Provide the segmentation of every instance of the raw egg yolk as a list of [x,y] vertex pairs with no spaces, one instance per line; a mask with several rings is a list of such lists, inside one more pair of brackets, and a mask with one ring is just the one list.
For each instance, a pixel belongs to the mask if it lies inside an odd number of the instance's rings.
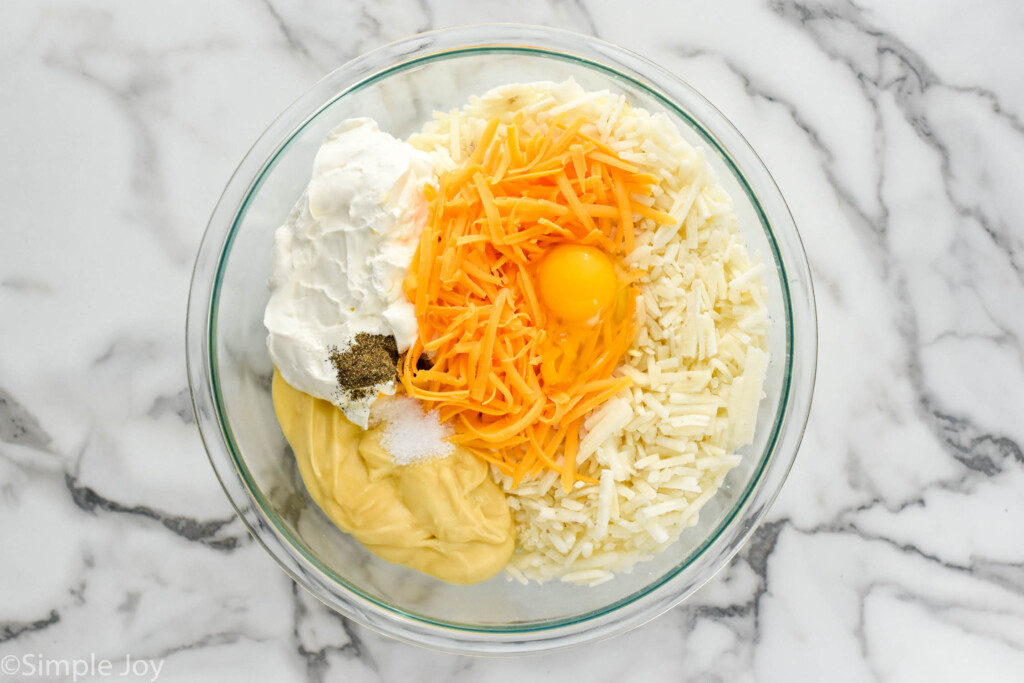
[[573,323],[584,323],[598,316],[612,304],[618,288],[618,280],[612,260],[601,250],[590,246],[565,244],[550,249],[540,262],[537,273],[540,296],[548,309],[558,317]]

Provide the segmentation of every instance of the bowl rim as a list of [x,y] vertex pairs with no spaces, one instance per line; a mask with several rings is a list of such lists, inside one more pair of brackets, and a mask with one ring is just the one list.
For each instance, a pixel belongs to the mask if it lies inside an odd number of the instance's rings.
[[[760,524],[792,466],[809,414],[816,362],[816,317],[810,272],[796,226],[779,189],[757,155],[731,122],[690,86],[661,67],[625,49],[588,36],[544,27],[518,24],[487,24],[441,29],[407,37],[374,50],[334,70],[299,97],[261,134],[231,177],[208,223],[193,270],[186,326],[186,352],[190,391],[201,438],[223,489],[248,530],[290,577],[331,608],[373,629],[408,642],[450,651],[496,654],[549,650],[617,634],[650,620],[688,597],[722,568]],[[223,412],[219,388],[216,345],[217,309],[223,269],[249,202],[293,139],[336,100],[418,64],[483,52],[522,53],[577,62],[642,90],[685,121],[722,157],[753,204],[772,250],[773,264],[778,268],[786,318],[786,370],[771,436],[745,489],[717,527],[678,564],[641,589],[613,603],[575,617],[501,628],[469,626],[427,617],[396,608],[362,592],[324,566],[278,520],[242,460]],[[700,577],[674,591],[667,590],[722,540],[729,541]],[[664,81],[688,96],[685,108],[659,86]],[[756,493],[764,493],[768,473],[774,473],[766,495],[755,501]],[[790,243],[780,251],[778,226]],[[737,522],[745,522],[730,538],[724,538]],[[759,193],[750,182],[751,172],[757,176]],[[737,151],[745,159],[743,168],[734,156]],[[691,114],[695,104],[705,115]],[[217,234],[218,227],[227,225],[226,234]],[[764,207],[774,204],[774,214]]]

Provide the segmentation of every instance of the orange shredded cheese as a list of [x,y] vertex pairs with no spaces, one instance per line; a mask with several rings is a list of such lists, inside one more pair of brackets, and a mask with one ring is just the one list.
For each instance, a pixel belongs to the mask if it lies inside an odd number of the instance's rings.
[[[565,326],[543,309],[533,281],[536,265],[547,249],[565,243],[593,244],[615,257],[633,250],[635,236],[634,213],[661,222],[672,218],[635,201],[650,194],[656,179],[617,157],[612,149],[581,132],[585,120],[551,124],[549,130],[524,131],[520,115],[509,125],[492,118],[469,158],[458,169],[440,174],[438,187],[425,189],[431,210],[404,284],[404,293],[415,309],[420,335],[400,362],[399,375],[405,391],[440,411],[441,419],[454,425],[453,439],[513,478],[513,485],[547,470],[556,471],[566,492],[578,480],[594,483],[598,480],[577,468],[576,457],[583,417],[630,383],[630,379],[611,375],[636,334],[637,272],[624,273],[617,303],[596,327]],[[430,369],[418,369],[423,356],[430,360]]]

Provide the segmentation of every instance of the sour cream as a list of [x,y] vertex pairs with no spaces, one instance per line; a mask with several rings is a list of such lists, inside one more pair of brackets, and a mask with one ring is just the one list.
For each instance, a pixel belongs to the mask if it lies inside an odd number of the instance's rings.
[[345,351],[358,333],[393,335],[401,352],[414,342],[418,331],[413,307],[405,298],[401,287],[427,216],[427,204],[422,188],[436,177],[428,155],[382,131],[371,118],[355,118],[343,122],[329,134],[315,156],[311,181],[286,221],[275,233],[269,302],[264,315],[270,356],[284,379],[298,390],[336,404],[352,422],[366,428],[370,405],[379,393],[394,394],[394,381],[384,383],[357,401],[338,385],[336,369],[330,361],[331,350]]

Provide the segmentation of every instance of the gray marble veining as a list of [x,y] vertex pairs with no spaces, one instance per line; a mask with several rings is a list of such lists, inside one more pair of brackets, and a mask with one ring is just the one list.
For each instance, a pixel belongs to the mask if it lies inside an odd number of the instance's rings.
[[[730,0],[714,3],[633,2],[536,0],[495,4],[406,0],[123,3],[10,2],[0,9],[0,70],[5,224],[0,259],[0,656],[162,660],[159,680],[458,681],[490,680],[865,681],[1018,681],[1024,679],[1024,231],[1020,181],[1024,176],[1024,5],[1008,0],[985,2]],[[613,642],[515,662],[468,659],[414,649],[378,636],[328,611],[281,573],[236,520],[206,461],[188,401],[182,350],[185,304],[192,259],[210,209],[238,160],[269,119],[326,71],[377,45],[426,28],[499,20],[532,22],[590,33],[638,51],[684,77],[735,122],[774,174],[801,228],[817,286],[820,340],[817,392],[802,452],[769,520],[725,570],[686,604]]]

